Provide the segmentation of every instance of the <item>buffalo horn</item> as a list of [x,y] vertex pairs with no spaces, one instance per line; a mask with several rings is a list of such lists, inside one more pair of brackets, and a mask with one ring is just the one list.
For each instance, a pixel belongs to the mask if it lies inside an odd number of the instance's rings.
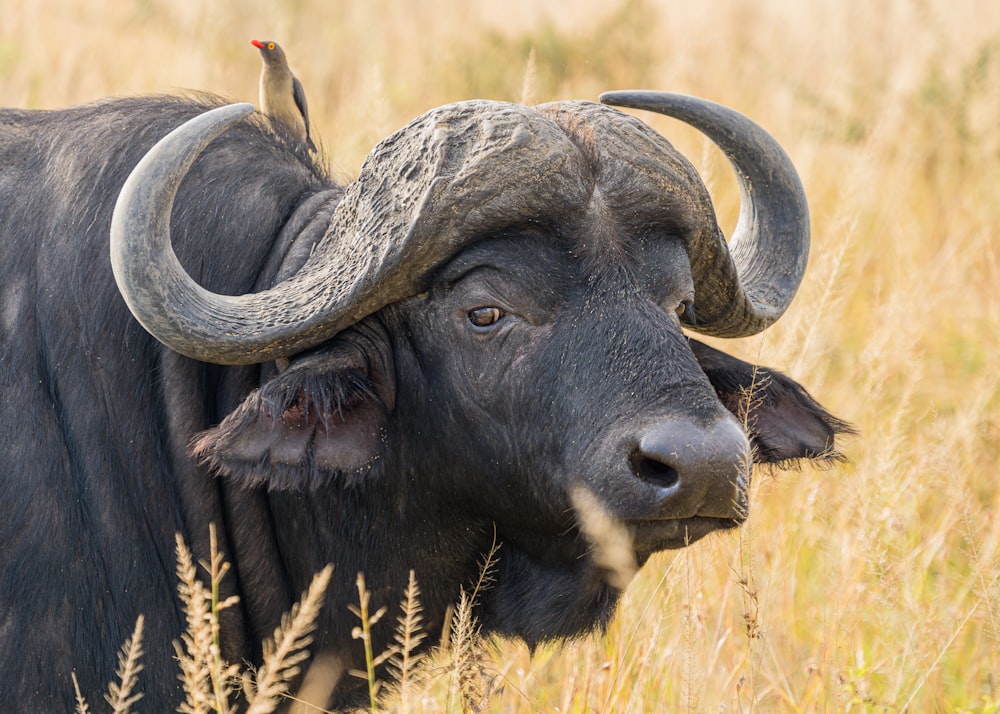
[[[252,104],[233,104],[212,109],[186,122],[159,141],[136,166],[120,192],[112,218],[110,240],[112,267],[118,287],[134,317],[159,341],[178,352],[197,359],[218,364],[246,364],[266,362],[291,355],[316,344],[385,303],[373,301],[373,291],[363,283],[378,276],[371,266],[387,260],[369,245],[359,245],[348,236],[338,248],[346,257],[340,271],[331,271],[324,262],[309,260],[300,271],[268,290],[237,296],[215,294],[198,285],[181,266],[171,245],[170,224],[171,211],[177,187],[195,160],[211,141],[253,112]],[[408,287],[387,280],[382,297],[386,302],[409,295]],[[345,305],[354,308],[332,313],[329,305]]]
[[527,107],[497,102],[475,101],[440,107],[420,117],[375,147],[338,206],[325,233],[302,268],[268,290],[237,296],[215,294],[199,286],[181,266],[171,246],[170,217],[176,189],[200,152],[215,138],[250,114],[251,105],[231,105],[204,112],[165,136],[138,163],[119,194],[111,225],[112,264],[118,287],[134,316],[158,341],[187,356],[218,364],[252,364],[288,357],[320,343],[382,307],[423,292],[429,274],[471,242],[517,211],[524,221],[541,221],[558,197],[583,193],[578,170],[566,168],[574,161],[572,144],[556,127]]
[[741,194],[739,219],[727,251],[691,256],[696,288],[694,322],[687,323],[693,330],[720,337],[740,337],[759,333],[782,315],[796,293],[806,268],[810,239],[809,212],[804,190],[792,162],[776,140],[755,123],[738,112],[706,100],[680,94],[630,90],[604,93],[599,98],[605,104],[660,113],[681,120],[705,134],[723,151],[735,169]]

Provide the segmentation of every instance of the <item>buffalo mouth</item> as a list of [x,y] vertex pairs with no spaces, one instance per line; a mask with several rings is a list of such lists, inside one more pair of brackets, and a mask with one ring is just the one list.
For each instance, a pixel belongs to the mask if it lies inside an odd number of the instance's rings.
[[746,519],[749,511],[747,476],[738,464],[718,478],[711,474],[700,482],[695,479],[688,479],[689,490],[680,485],[658,486],[645,479],[622,480],[630,489],[620,486],[610,493],[599,495],[582,483],[571,486],[568,494],[578,532],[588,544],[595,563],[609,565],[611,571],[622,570],[611,582],[626,583],[654,552],[679,549],[692,544],[713,532],[737,529]]
[[613,617],[618,601],[629,580],[654,552],[685,547],[714,531],[732,529],[740,526],[741,518],[696,517],[680,519],[620,523],[620,532],[629,536],[628,553],[619,553],[624,558],[614,558],[615,545],[606,541],[595,543],[592,534],[574,530],[540,548],[532,547],[521,538],[510,540],[501,536],[492,583],[483,593],[477,607],[481,623],[486,631],[523,640],[532,648],[543,642],[577,637],[606,628]]
[[696,516],[691,518],[635,522],[627,525],[632,541],[632,548],[639,563],[644,562],[649,556],[658,551],[679,549],[690,545],[715,531],[724,531],[736,529],[744,522],[745,518],[725,518]]

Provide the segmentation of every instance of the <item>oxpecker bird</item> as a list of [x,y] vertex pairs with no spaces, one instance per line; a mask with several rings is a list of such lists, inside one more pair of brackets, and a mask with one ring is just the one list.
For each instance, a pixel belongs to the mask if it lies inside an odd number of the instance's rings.
[[251,40],[251,44],[260,50],[263,63],[259,86],[260,110],[274,122],[282,124],[290,130],[293,136],[312,150],[316,148],[310,137],[310,133],[307,102],[302,85],[290,70],[284,51],[276,42],[269,40]]

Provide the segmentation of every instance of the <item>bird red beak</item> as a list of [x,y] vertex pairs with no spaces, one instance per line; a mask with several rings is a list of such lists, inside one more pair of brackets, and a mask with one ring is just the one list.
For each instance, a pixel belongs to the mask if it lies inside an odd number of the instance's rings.
[[249,42],[255,47],[259,49],[264,49],[265,46],[264,43],[259,40],[254,39]]

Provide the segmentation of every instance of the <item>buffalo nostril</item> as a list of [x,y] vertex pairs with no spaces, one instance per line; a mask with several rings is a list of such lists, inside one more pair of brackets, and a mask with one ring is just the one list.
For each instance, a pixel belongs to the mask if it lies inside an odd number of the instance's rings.
[[632,470],[638,478],[651,484],[663,488],[674,488],[679,482],[680,476],[677,470],[672,466],[654,458],[650,458],[640,451],[636,451],[630,459]]
[[661,489],[654,497],[659,501],[660,512],[672,518],[700,516],[743,520],[745,516],[745,471],[748,446],[745,434],[734,419],[722,418],[704,425],[692,421],[668,419],[654,424],[643,431],[628,457],[631,470],[640,481]]

